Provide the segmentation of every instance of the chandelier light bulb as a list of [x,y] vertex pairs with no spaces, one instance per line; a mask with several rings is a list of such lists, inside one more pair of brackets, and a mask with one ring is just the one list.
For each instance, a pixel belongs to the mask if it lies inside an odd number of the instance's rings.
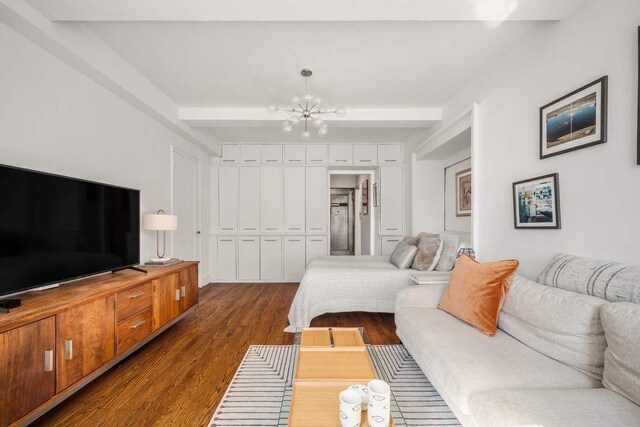
[[299,117],[295,115],[292,115],[289,120],[289,123],[292,125],[297,125],[295,124],[299,123]]
[[303,100],[307,102],[311,101],[313,100],[313,96],[309,93],[307,93],[303,96]]
[[328,129],[325,124],[325,126],[320,127],[318,131],[318,134],[322,137],[326,136],[328,132]]
[[290,133],[293,129],[293,128],[289,122],[285,122],[283,125],[283,131],[286,133]]
[[268,113],[273,114],[274,114],[278,111],[278,107],[275,105],[269,105],[267,108]]
[[316,97],[313,101],[314,104],[318,106],[322,103],[322,99],[318,97]]
[[313,121],[313,125],[315,128],[319,128],[324,124],[324,120],[322,118],[318,117],[316,117]]
[[297,106],[301,101],[301,98],[297,96],[294,96],[291,100],[292,104]]
[[346,110],[344,106],[337,106],[335,110],[335,114],[339,117],[344,117],[346,113]]
[[302,133],[302,137],[305,139],[309,139],[311,135],[311,134],[312,133],[307,130],[306,130]]

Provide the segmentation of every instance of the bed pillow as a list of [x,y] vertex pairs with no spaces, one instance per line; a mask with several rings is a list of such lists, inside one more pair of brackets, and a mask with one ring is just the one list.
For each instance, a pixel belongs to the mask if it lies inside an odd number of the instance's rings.
[[390,257],[390,262],[394,265],[400,269],[406,269],[410,267],[418,250],[417,246],[409,245],[401,241],[396,246]]
[[440,257],[435,268],[436,271],[450,271],[454,268],[458,253],[460,243],[460,239],[457,235],[449,234],[440,234],[443,244],[442,252]]
[[433,271],[441,255],[443,244],[442,240],[438,234],[421,233],[417,236],[421,239],[418,244],[418,250],[413,261],[411,268],[422,271]]
[[406,236],[401,240],[405,243],[409,245],[416,246],[417,248],[420,239],[419,237],[407,236]]

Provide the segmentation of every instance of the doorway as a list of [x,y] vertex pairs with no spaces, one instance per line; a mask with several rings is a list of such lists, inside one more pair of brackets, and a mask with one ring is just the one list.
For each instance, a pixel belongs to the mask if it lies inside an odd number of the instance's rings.
[[331,244],[330,251],[330,255],[355,255],[354,236],[355,232],[354,211],[355,194],[354,189],[346,188],[331,188],[330,195],[330,240]]

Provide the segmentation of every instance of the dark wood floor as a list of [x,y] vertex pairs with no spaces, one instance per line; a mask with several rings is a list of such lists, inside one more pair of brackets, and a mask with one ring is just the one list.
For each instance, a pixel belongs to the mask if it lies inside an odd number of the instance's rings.
[[[34,425],[43,426],[206,426],[224,393],[249,345],[256,344],[292,344],[294,335],[282,332],[288,323],[286,315],[298,285],[291,284],[215,284],[203,288],[200,293],[200,317],[191,316],[178,323],[118,366],[109,371],[37,421]],[[364,326],[370,342],[374,344],[399,343],[392,314],[352,313],[328,314],[315,319],[311,326]]]

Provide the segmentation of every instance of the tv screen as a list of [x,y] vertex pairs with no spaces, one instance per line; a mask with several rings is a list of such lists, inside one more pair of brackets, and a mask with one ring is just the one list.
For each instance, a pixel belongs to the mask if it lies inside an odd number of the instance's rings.
[[0,295],[7,295],[50,284],[62,282],[86,276],[139,264],[139,191],[0,165]]

